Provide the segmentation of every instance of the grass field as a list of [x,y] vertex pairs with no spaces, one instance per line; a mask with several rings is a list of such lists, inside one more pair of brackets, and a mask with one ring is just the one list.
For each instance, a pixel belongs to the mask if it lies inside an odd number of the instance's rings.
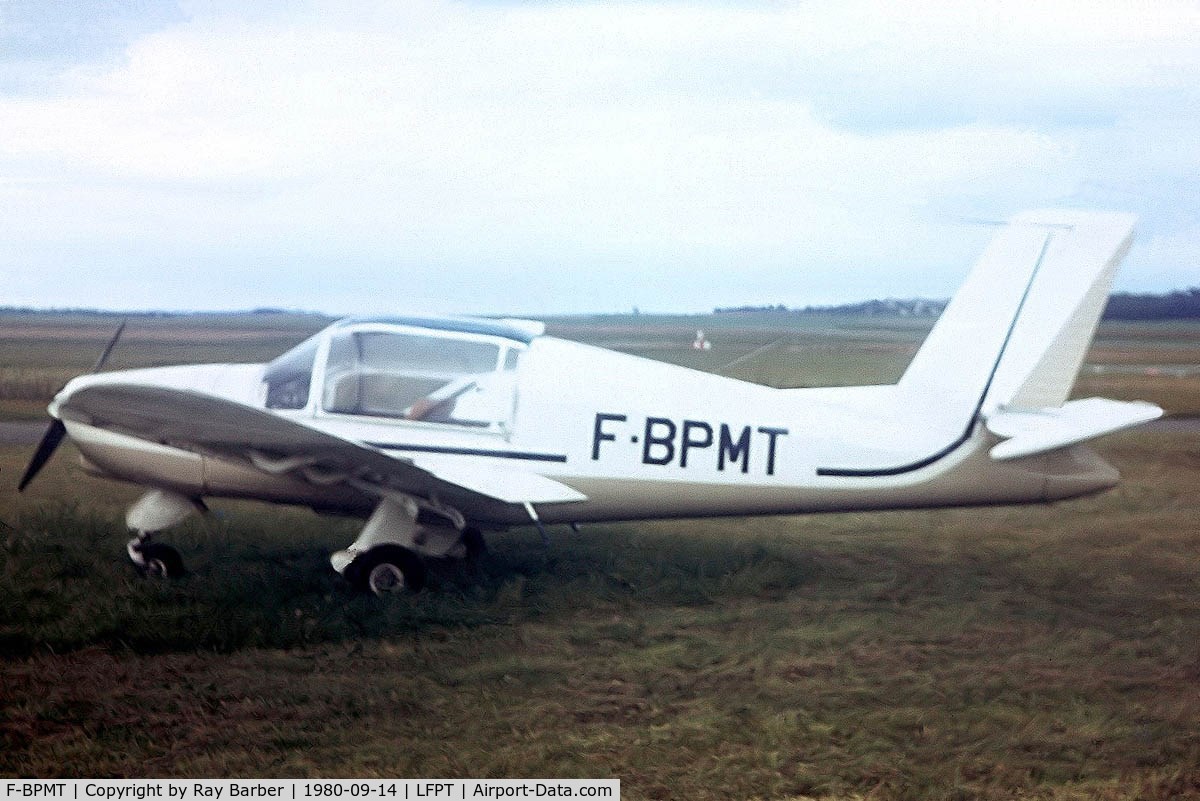
[[[554,530],[549,550],[530,529],[497,535],[483,563],[435,568],[430,592],[386,602],[355,596],[327,566],[326,555],[354,538],[356,523],[262,505],[226,502],[172,534],[193,573],[167,586],[140,580],[124,561],[122,511],[137,491],[84,478],[64,451],[23,497],[11,487],[28,457],[27,448],[0,448],[0,595],[0,775],[618,777],[626,798],[1200,798],[1200,434],[1131,433],[1102,439],[1099,450],[1125,474],[1121,486],[1101,496],[1047,506],[628,524]],[[779,319],[627,319],[554,320],[551,330],[628,351],[781,385],[893,380],[910,357],[927,323],[859,320],[785,325]],[[206,338],[212,343],[180,360],[261,359],[284,338],[296,341],[321,322],[287,317],[291,329],[163,320],[153,337],[134,328],[114,357],[152,364],[179,357],[172,344]],[[1200,365],[1200,328],[1106,327],[1088,360],[1096,365]],[[17,341],[2,320],[0,369],[85,370],[113,327],[111,320],[75,322],[55,347],[46,332]],[[1200,410],[1200,389],[1186,377],[1136,371],[1085,374],[1084,392],[1175,401],[1176,413]],[[686,347],[698,327],[715,343],[711,352]]]
[[[932,325],[931,319],[751,313],[691,316],[631,315],[550,318],[548,333],[773,386],[824,386],[896,381]],[[1200,321],[1102,324],[1081,375],[1076,395],[1152,400],[1163,406],[1169,415],[1200,416]],[[134,315],[109,364],[110,369],[189,363],[268,360],[331,322],[318,314]],[[45,403],[68,378],[89,370],[122,318],[116,315],[0,314],[0,420],[44,419]],[[690,345],[698,328],[715,344],[711,351],[693,350]]]
[[[189,316],[131,315],[127,328],[107,367],[112,369],[224,361],[267,361],[330,322],[328,318],[306,314],[210,314]],[[44,419],[47,400],[71,377],[90,370],[123,318],[118,315],[38,313],[0,313],[0,420]]]

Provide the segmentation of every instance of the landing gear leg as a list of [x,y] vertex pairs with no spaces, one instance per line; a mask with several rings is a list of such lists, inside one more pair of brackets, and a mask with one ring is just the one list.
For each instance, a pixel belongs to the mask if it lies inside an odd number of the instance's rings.
[[[462,518],[457,512],[443,507],[431,508],[427,502],[394,493],[383,497],[355,542],[345,550],[334,553],[330,559],[332,566],[357,588],[380,596],[403,590],[419,590],[425,585],[426,571],[422,557],[463,557],[470,547]],[[422,509],[422,503],[426,504],[425,509],[448,519],[450,525],[434,525],[418,524],[417,518]]]

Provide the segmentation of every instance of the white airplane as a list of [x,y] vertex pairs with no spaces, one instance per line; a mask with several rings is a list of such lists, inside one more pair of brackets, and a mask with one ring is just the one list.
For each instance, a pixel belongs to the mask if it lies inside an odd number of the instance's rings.
[[1047,210],[1019,214],[997,234],[896,385],[779,390],[550,337],[539,322],[469,318],[350,319],[331,325],[268,364],[225,364],[168,367],[88,374],[69,382],[48,407],[53,421],[19,485],[24,489],[68,433],[90,473],[148,488],[128,512],[129,555],[143,570],[169,576],[183,570],[178,552],[151,539],[216,497],[249,498],[368,518],[355,543],[331,556],[332,566],[356,586],[379,594],[424,584],[423,557],[461,557],[483,546],[481,532],[515,525],[729,515],[783,514],[1050,501],[1113,487],[1119,473],[1080,442],[1159,417],[1163,410],[1149,403],[1067,399],[1108,297],[1114,271],[1132,241],[1133,217],[1121,214]]

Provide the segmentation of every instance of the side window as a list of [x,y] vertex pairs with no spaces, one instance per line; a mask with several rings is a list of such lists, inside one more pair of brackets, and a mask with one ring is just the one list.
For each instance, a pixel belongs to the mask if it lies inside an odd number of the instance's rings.
[[294,410],[303,408],[308,404],[310,386],[318,342],[317,337],[311,337],[271,362],[264,371],[263,380],[266,386],[265,408]]
[[338,334],[332,341],[325,373],[323,407],[330,412],[388,417],[474,427],[488,427],[505,423],[511,414],[514,383],[497,378],[510,371],[500,371],[500,347],[492,341],[389,332],[361,331]]
[[513,416],[517,389],[516,376],[517,350],[509,347],[504,356],[502,369],[468,375],[441,388],[413,407],[409,414],[410,419],[418,419],[433,422],[482,427],[496,426],[504,429]]

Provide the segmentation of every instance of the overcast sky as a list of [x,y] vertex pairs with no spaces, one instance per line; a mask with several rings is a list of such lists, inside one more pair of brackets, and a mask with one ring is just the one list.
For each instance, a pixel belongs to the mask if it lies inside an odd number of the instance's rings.
[[949,296],[993,231],[983,223],[1029,208],[1060,206],[1129,210],[1141,214],[1138,239],[1118,279],[1118,288],[1152,292],[1200,284],[1200,4],[1193,2],[883,3],[603,3],[406,0],[397,3],[108,0],[0,0],[0,305],[158,309],[304,308],[336,313],[462,312],[703,311],[718,305],[828,303],[887,296]]

